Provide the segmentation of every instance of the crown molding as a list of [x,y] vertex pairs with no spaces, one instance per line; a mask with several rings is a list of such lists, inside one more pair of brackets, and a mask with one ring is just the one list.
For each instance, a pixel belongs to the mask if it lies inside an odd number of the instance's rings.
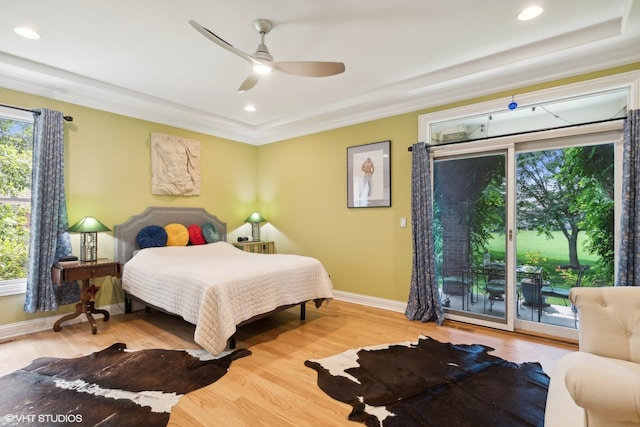
[[[484,96],[632,63],[640,61],[640,40],[631,38],[612,47],[601,38],[620,31],[620,23],[616,20],[604,24],[592,37],[596,42],[575,48],[576,33],[493,55],[435,71],[387,86],[362,95],[278,121],[253,126],[181,105],[6,54],[0,53],[0,86],[14,90],[135,118],[159,123],[253,145],[261,145],[401,114],[414,112],[476,97]],[[555,47],[550,49],[548,43],[553,43]]]

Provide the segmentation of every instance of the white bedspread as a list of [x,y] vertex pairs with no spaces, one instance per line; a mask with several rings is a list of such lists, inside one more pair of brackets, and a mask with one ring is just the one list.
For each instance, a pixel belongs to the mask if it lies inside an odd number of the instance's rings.
[[143,249],[124,265],[122,284],[125,291],[152,305],[182,317],[187,321],[196,325],[195,341],[212,354],[219,354],[225,349],[228,339],[236,332],[236,325],[257,315],[267,313],[281,306],[322,298],[331,300],[333,288],[327,272],[317,259],[298,255],[274,254],[258,254],[241,251],[225,241],[211,244],[192,246],[174,246]]

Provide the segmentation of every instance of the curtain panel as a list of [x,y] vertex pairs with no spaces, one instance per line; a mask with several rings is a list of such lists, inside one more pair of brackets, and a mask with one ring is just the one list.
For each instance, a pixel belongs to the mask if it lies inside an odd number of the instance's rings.
[[59,288],[53,285],[51,275],[52,264],[60,257],[72,253],[70,237],[67,232],[68,224],[64,184],[64,136],[63,113],[46,109],[40,109],[35,111],[33,151],[30,240],[26,295],[24,310],[31,313],[38,311],[56,311],[61,304],[67,304],[80,300],[79,286],[74,282],[63,283]]
[[621,219],[621,238],[619,255],[618,276],[616,282],[616,286],[636,286],[640,277],[640,157],[639,149],[640,145],[640,110],[633,110],[628,112],[624,127],[623,154],[622,210]]
[[432,194],[430,160],[430,147],[423,143],[413,144],[412,151],[412,181],[411,202],[413,249],[412,273],[408,303],[405,314],[409,320],[434,321],[440,326],[444,320],[444,311],[441,304],[435,269],[435,250],[433,228]]

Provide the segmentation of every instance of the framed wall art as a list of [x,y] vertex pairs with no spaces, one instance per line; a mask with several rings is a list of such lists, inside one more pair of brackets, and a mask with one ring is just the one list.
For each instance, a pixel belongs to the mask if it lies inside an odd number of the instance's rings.
[[352,208],[379,207],[387,207],[391,206],[390,140],[374,143],[351,147],[347,147],[347,207]]

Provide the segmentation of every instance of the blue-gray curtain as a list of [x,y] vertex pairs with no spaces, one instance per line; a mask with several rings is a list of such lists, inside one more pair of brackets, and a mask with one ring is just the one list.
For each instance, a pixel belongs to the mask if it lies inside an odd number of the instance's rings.
[[59,305],[71,303],[79,300],[79,289],[76,283],[70,282],[57,286],[52,285],[51,266],[61,256],[72,254],[70,237],[67,232],[68,222],[64,186],[64,143],[63,113],[46,109],[39,109],[34,114],[34,128],[32,180],[30,241],[27,280],[27,286],[24,310],[29,312],[58,310]]
[[640,155],[640,110],[628,111],[624,126],[623,157],[622,209],[621,224],[621,238],[617,286],[635,286],[640,285],[636,280],[640,280]]
[[437,283],[435,265],[435,249],[433,231],[432,197],[430,159],[430,147],[423,143],[413,144],[412,151],[412,194],[411,202],[413,249],[413,262],[409,298],[405,314],[411,320],[429,321],[433,320],[440,326],[444,320],[444,311],[441,304]]

